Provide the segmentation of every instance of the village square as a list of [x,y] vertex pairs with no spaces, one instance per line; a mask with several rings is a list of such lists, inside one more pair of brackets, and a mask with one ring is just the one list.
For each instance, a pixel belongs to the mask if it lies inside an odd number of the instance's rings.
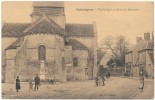
[[[32,3],[32,11],[30,14],[31,22],[27,23],[16,23],[2,22],[2,92],[2,98],[7,99],[153,99],[154,97],[154,33],[153,29],[149,31],[143,31],[140,36],[136,36],[132,39],[137,42],[133,44],[128,40],[128,37],[121,34],[114,36],[111,34],[103,37],[102,41],[98,42],[100,35],[98,31],[98,24],[95,20],[90,23],[67,23],[66,20],[69,17],[66,17],[64,2],[49,2],[36,2],[38,1]],[[104,22],[104,19],[100,20]],[[7,5],[6,1],[4,4]]]

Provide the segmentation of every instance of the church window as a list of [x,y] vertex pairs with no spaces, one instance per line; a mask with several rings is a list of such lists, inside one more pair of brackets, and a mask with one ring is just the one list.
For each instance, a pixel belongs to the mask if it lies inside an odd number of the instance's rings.
[[39,45],[38,52],[38,59],[41,60],[45,60],[46,58],[46,50],[45,46],[41,45],[40,47]]
[[75,56],[75,58],[73,58],[73,67],[78,67],[78,60]]

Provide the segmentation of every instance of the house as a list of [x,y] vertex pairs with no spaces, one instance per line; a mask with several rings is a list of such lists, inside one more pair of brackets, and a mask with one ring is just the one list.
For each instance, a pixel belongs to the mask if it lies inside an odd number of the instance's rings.
[[104,68],[108,68],[109,66],[107,64],[108,60],[109,62],[110,60],[112,56],[111,57],[111,52],[109,51],[105,51],[99,50],[98,53],[98,64],[103,66]]
[[97,69],[97,36],[96,25],[95,23],[89,24],[84,24],[66,23],[66,20],[64,2],[46,2],[33,2],[33,11],[30,15],[33,22],[27,23],[4,23],[2,29],[2,60],[3,72],[6,71],[3,75],[3,79],[6,82],[13,82],[18,75],[21,81],[27,81],[33,78],[38,74],[39,74],[42,81],[44,81],[47,79],[55,78],[59,81],[64,81],[72,79],[91,79],[95,77]]
[[154,52],[154,43],[153,34],[152,36],[152,40],[150,37],[150,33],[144,33],[144,39],[141,38],[143,37],[137,37],[137,41],[136,45],[131,48],[133,49],[130,49],[127,53],[126,51],[125,58],[125,72],[132,76],[137,77],[139,76],[139,73],[142,69],[143,71],[145,76],[149,77],[153,77],[154,73],[154,60],[153,56]]

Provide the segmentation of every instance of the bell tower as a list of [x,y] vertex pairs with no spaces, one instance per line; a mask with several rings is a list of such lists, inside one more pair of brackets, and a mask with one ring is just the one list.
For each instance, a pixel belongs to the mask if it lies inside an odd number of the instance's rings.
[[40,18],[40,16],[41,18],[43,14],[45,14],[56,23],[62,27],[63,28],[65,28],[65,23],[66,21],[64,7],[64,2],[60,1],[45,1],[47,2],[41,1],[34,1],[32,7],[33,5],[33,11],[31,15],[30,14],[32,22],[34,22]]

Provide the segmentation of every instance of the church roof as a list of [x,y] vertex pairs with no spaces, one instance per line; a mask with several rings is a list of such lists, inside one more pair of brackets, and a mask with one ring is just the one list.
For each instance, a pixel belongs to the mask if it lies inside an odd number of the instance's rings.
[[14,42],[8,47],[7,46],[6,50],[9,49],[16,49],[16,48],[21,46],[22,43],[24,38],[20,38],[18,39]]
[[94,32],[93,25],[91,24],[66,24],[66,27],[65,28],[67,36],[75,36],[82,37],[80,36],[87,37],[94,37]]
[[6,23],[3,25],[2,32],[2,37],[19,37],[29,34],[34,34],[41,33],[48,34],[52,34],[65,35],[69,36],[86,37],[94,37],[94,32],[93,25],[91,24],[66,24],[65,30],[51,19],[46,15],[43,14],[42,17],[35,22],[30,24],[31,23]]
[[64,35],[65,34],[65,30],[60,26],[53,21],[54,20],[41,18],[39,20],[31,24],[29,28],[26,28],[28,29],[24,31],[24,35],[29,34],[35,34],[39,33],[52,34]]
[[74,39],[69,39],[69,43],[72,45],[72,49],[75,50],[88,50],[88,48],[78,41]]
[[43,33],[48,34],[54,34],[63,35],[65,34],[65,30],[60,26],[57,24],[52,20],[48,18],[49,19],[40,18],[39,20],[33,23],[4,23],[2,30],[2,37],[19,37],[29,34]]
[[23,31],[31,24],[29,23],[4,23],[2,30],[2,37],[21,37],[19,36],[23,35]]

